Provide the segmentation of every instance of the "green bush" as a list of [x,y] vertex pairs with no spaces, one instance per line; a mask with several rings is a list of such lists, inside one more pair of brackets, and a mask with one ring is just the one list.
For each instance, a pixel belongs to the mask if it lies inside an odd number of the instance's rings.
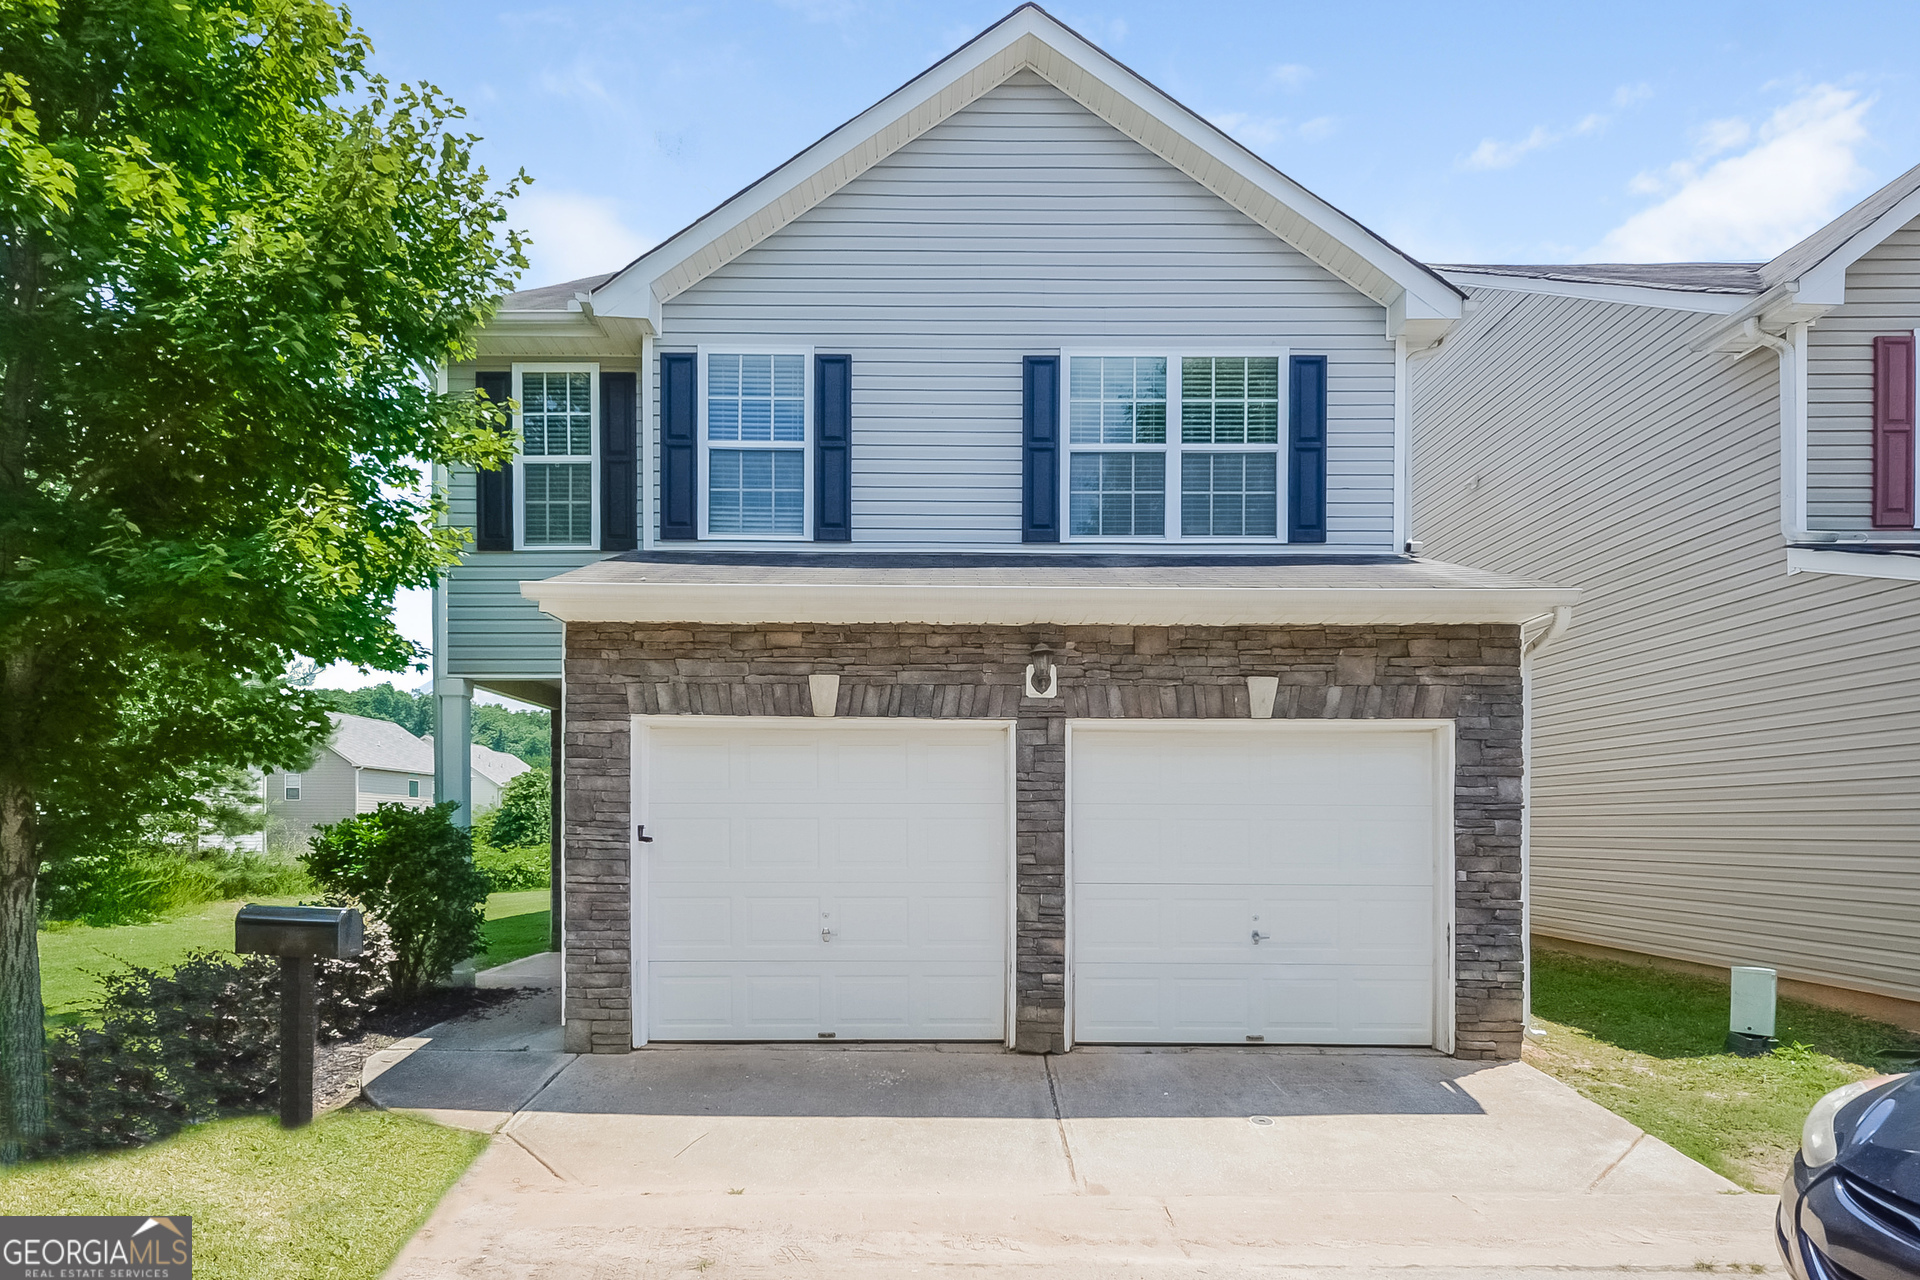
[[[169,972],[134,966],[106,977],[99,1024],[56,1031],[48,1045],[50,1127],[35,1154],[49,1155],[144,1144],[173,1134],[185,1126],[224,1116],[274,1110],[278,1104],[280,969],[274,958],[196,951]],[[318,962],[317,1007],[320,1038],[325,1042],[358,1035],[374,1007],[380,973],[388,957],[381,932],[370,928],[366,953],[355,960]]]
[[535,768],[512,778],[503,794],[500,805],[489,816],[486,832],[487,842],[497,848],[508,849],[548,843],[551,837],[550,776],[547,770]]
[[80,921],[97,927],[146,922],[200,903],[246,897],[287,896],[305,893],[312,887],[305,872],[293,862],[257,853],[218,851],[199,856],[165,849],[135,848],[65,859],[44,869],[40,887],[41,915],[49,921]]
[[519,891],[547,887],[551,884],[550,852],[547,846],[541,845],[502,849],[476,843],[474,853],[476,864],[487,877],[493,892]]
[[317,828],[303,861],[314,882],[328,892],[358,903],[387,928],[393,950],[387,980],[396,998],[409,999],[450,973],[453,967],[482,948],[485,900],[490,890],[488,879],[475,864],[470,833],[452,822],[455,803],[448,801],[423,810],[396,803],[382,804],[373,812]]

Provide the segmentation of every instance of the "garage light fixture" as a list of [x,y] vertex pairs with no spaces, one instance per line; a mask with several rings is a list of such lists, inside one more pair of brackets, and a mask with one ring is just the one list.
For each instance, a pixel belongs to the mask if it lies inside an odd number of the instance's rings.
[[1025,696],[1037,699],[1052,699],[1058,695],[1058,670],[1053,664],[1051,648],[1045,644],[1037,644],[1032,651],[1032,660],[1025,669]]

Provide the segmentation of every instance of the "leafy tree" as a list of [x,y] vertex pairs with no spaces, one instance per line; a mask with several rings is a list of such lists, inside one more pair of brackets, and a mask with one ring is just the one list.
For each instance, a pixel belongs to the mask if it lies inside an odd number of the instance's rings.
[[466,340],[524,265],[519,236],[499,230],[518,180],[495,189],[456,124],[460,112],[431,86],[394,86],[368,72],[369,44],[343,12],[319,0],[5,0],[0,5],[0,1161],[14,1159],[45,1123],[44,1038],[34,926],[40,867],[124,832],[141,812],[238,764],[297,767],[327,730],[322,699],[285,679],[294,660],[401,670],[419,657],[388,620],[397,589],[428,584],[455,555],[460,532],[435,527],[436,504],[417,485],[421,462],[497,464],[510,448],[499,406],[435,391],[433,365],[471,349]]
[[326,690],[323,695],[331,709],[350,714],[388,721],[399,725],[418,738],[433,732],[434,720],[432,700],[428,695],[407,693],[388,683],[352,690]]
[[392,949],[387,982],[397,998],[411,999],[480,949],[483,938],[484,904],[492,886],[474,862],[470,832],[453,823],[454,801],[422,810],[396,803],[381,804],[374,812],[319,827],[303,860],[314,881],[329,892],[357,901],[386,927]]
[[551,763],[550,713],[540,710],[522,710],[492,705],[475,704],[472,709],[472,741],[516,757],[538,769],[549,768]]
[[510,848],[549,843],[551,836],[550,775],[547,769],[535,768],[512,778],[502,796],[501,803],[491,816],[487,841],[496,848]]

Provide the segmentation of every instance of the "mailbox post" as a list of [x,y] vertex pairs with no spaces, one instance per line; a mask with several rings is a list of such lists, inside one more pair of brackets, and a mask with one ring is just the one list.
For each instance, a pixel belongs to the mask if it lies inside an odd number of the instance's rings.
[[314,1091],[313,1072],[317,1033],[315,960],[357,957],[363,951],[363,919],[358,910],[324,907],[277,907],[248,904],[237,914],[235,952],[279,956],[282,980],[280,1069],[280,1115],[284,1128],[297,1128],[312,1122]]

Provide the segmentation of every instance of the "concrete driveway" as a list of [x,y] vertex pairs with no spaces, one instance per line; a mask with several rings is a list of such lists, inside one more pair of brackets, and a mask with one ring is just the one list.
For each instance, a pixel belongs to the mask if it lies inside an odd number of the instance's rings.
[[[559,1053],[544,989],[485,1020],[444,1026],[369,1063],[367,1093],[377,1102],[500,1134],[397,1260],[392,1277],[1044,1275],[1050,1277],[1355,1276],[1404,1271],[1435,1277],[1778,1270],[1769,1232],[1773,1197],[1746,1193],[1550,1078],[1520,1063],[1486,1068],[1424,1052],[1255,1049],[1081,1050],[1059,1057],[1014,1056],[988,1045],[659,1047],[615,1058]],[[541,980],[539,965],[491,981]]]

